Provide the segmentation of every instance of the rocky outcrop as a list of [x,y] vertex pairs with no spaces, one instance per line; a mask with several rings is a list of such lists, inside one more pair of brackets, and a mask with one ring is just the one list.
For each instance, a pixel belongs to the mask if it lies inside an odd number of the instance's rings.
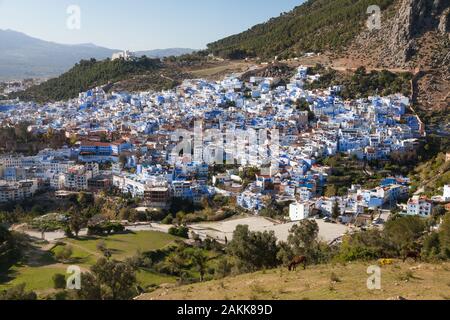
[[[450,33],[450,8],[448,8],[444,10],[444,11],[441,15],[439,22],[438,29],[441,34],[446,34]],[[449,37],[450,39],[450,34]]]
[[417,98],[416,102],[419,109],[426,111],[433,110],[448,110],[450,105],[449,97],[450,85],[450,0],[398,0],[383,13],[381,29],[377,30],[365,30],[354,40],[346,53],[346,57],[350,60],[357,60],[362,64],[370,67],[394,69],[406,69],[415,72],[420,72],[421,76],[417,80]]
[[385,46],[385,54],[394,57],[398,65],[403,65],[409,61],[416,53],[418,49],[416,39],[429,31],[438,30],[442,33],[448,32],[450,2],[447,0],[402,0],[398,11],[391,23],[390,37]]

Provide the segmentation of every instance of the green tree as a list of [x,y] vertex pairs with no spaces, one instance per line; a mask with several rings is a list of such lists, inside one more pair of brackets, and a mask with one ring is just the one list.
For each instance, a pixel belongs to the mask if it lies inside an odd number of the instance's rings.
[[287,242],[291,249],[293,254],[299,256],[305,256],[309,262],[317,263],[321,260],[321,256],[319,242],[318,237],[319,229],[318,225],[316,221],[308,220],[302,220],[297,224],[292,227],[289,231],[288,242]]
[[386,222],[384,230],[384,235],[390,244],[397,250],[398,254],[400,254],[405,251],[418,249],[417,241],[421,238],[424,233],[426,229],[426,225],[423,219],[419,217],[415,216],[401,216],[394,219],[392,219]]
[[23,252],[28,243],[26,239],[22,235],[12,232],[10,232],[7,228],[0,224],[0,271],[4,271],[8,270],[11,266],[17,262],[22,258]]
[[337,221],[341,214],[339,205],[338,201],[335,201],[333,205],[332,212],[332,219],[335,221]]
[[226,249],[229,255],[237,259],[243,272],[257,270],[264,268],[270,268],[276,266],[278,263],[277,255],[278,251],[277,240],[273,231],[269,232],[250,232],[248,226],[239,225],[234,232],[232,241],[231,241]]
[[65,289],[66,287],[66,280],[65,275],[61,274],[55,274],[52,278],[54,286],[54,289]]
[[192,257],[193,258],[191,258],[196,270],[199,272],[200,276],[200,281],[203,282],[205,273],[206,273],[208,258],[205,254],[202,249],[198,249],[193,252]]
[[120,262],[112,261],[101,258],[95,265],[91,267],[91,272],[82,274],[82,288],[78,292],[78,297],[83,300],[131,300],[136,294],[135,286],[137,282],[136,277],[136,270],[128,264],[124,262]]
[[279,261],[280,261],[286,266],[291,262],[294,257],[295,256],[291,246],[286,242],[281,242],[279,245],[279,250],[277,254],[277,257]]
[[224,278],[230,275],[232,271],[234,265],[230,261],[230,259],[226,256],[222,256],[224,257],[219,258],[216,265],[215,270],[215,278],[219,279]]
[[446,211],[445,207],[441,205],[438,205],[434,207],[432,211],[432,215],[435,217],[437,217],[444,216],[446,212]]
[[431,259],[439,257],[441,250],[439,235],[440,234],[436,232],[432,232],[424,238],[424,241],[422,249],[422,257],[427,258]]
[[65,246],[59,249],[55,254],[55,258],[59,261],[63,263],[65,263],[69,261],[73,253],[72,247],[67,245],[65,245]]
[[376,229],[372,229],[370,230],[357,232],[345,235],[339,248],[339,251],[337,257],[338,260],[348,262],[360,260],[366,261],[381,258],[389,258],[397,253],[391,253],[391,250],[382,232]]
[[82,208],[86,208],[94,203],[94,198],[93,194],[84,192],[82,192],[78,194],[77,199],[77,204]]
[[171,227],[169,230],[169,234],[179,237],[187,239],[189,238],[189,230],[187,227],[183,226],[178,226],[180,227]]
[[0,291],[0,300],[11,300],[24,301],[37,300],[37,295],[35,292],[31,291],[26,291],[26,285],[24,284],[20,284],[18,285],[3,291]]
[[79,233],[80,232],[82,228],[87,226],[87,219],[85,219],[81,213],[77,211],[72,211],[69,218],[69,227],[71,232],[75,234],[76,237],[78,237]]

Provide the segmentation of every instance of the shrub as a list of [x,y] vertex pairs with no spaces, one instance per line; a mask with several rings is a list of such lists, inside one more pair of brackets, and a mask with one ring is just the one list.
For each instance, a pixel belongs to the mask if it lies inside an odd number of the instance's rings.
[[171,214],[168,215],[160,222],[165,225],[169,225],[173,223],[173,218]]
[[173,227],[169,229],[169,234],[179,237],[189,239],[189,230],[187,227],[181,226],[179,227]]
[[35,292],[31,291],[26,291],[25,287],[27,286],[24,284],[20,284],[18,285],[3,291],[0,291],[0,301],[3,300],[17,300],[26,301],[37,300],[37,296]]
[[88,235],[101,235],[124,232],[125,228],[121,223],[117,223],[108,221],[100,224],[88,226]]
[[56,259],[61,262],[65,262],[68,261],[71,257],[73,253],[73,251],[71,247],[69,246],[65,246],[60,249],[56,251],[55,256]]
[[54,289],[65,289],[66,287],[66,282],[65,275],[61,274],[55,274],[52,279],[53,279]]

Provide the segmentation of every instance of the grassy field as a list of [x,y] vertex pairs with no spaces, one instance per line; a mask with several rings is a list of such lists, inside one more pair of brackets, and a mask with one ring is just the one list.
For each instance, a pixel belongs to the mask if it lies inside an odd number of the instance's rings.
[[450,263],[433,265],[429,264],[411,264],[398,262],[393,265],[383,267],[381,277],[381,290],[369,290],[366,284],[369,276],[366,272],[370,263],[364,264],[358,263],[343,265],[324,265],[289,273],[286,269],[279,269],[271,270],[192,285],[160,289],[139,298],[143,300],[173,300],[177,299],[204,300],[285,300],[289,299],[300,300],[358,300],[393,299],[401,296],[407,299],[450,299]]
[[107,248],[111,251],[113,259],[120,260],[133,256],[137,251],[146,252],[163,248],[173,243],[177,238],[168,234],[148,231],[150,232],[142,232],[114,235],[107,237],[89,237],[77,239],[72,239],[64,241],[73,248],[75,255],[79,257],[82,261],[85,259],[91,264],[93,258],[97,258],[102,256],[102,254],[97,248],[98,244],[103,241]]
[[[58,245],[48,251],[42,248],[29,253],[29,261],[21,265],[15,266],[9,270],[7,274],[0,274],[0,291],[25,282],[27,289],[36,291],[38,293],[47,293],[52,291],[53,285],[52,276],[57,273],[66,274],[67,267],[70,265],[77,265],[81,267],[82,271],[87,271],[103,255],[97,248],[98,243],[104,242],[106,246],[112,253],[112,258],[118,260],[123,260],[134,255],[139,251],[144,252],[161,249],[174,243],[178,238],[164,233],[156,232],[138,232],[134,233],[115,235],[104,237],[89,237],[77,239],[68,239],[64,242],[72,248],[73,253],[71,259],[65,264],[60,263],[54,259],[54,254],[63,249],[64,245]],[[174,283],[177,279],[174,277],[157,274],[148,270],[142,269],[137,274],[138,283],[143,287],[149,287],[169,283]]]
[[53,287],[53,282],[52,278],[56,273],[65,274],[66,272],[66,267],[62,266],[46,266],[40,267],[20,266],[16,266],[11,269],[4,277],[1,281],[5,281],[5,283],[0,284],[0,290],[7,289],[16,285],[20,284],[25,283],[28,290],[41,291],[51,290]]

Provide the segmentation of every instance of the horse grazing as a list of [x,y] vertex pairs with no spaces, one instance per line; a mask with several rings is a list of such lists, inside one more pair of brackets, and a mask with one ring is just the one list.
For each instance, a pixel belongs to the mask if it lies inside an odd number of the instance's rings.
[[296,256],[291,262],[288,266],[288,270],[291,271],[296,271],[297,266],[301,264],[303,264],[303,268],[305,271],[306,267],[307,259],[305,256]]
[[417,262],[419,259],[420,261],[420,253],[416,251],[409,251],[405,253],[403,257],[403,262],[410,258],[415,260],[413,261]]

